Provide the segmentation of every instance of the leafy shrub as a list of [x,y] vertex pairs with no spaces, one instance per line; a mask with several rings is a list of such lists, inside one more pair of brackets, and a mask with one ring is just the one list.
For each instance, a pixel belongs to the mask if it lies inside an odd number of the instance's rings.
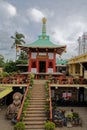
[[55,128],[55,124],[53,122],[49,121],[45,123],[45,130],[54,130]]
[[73,119],[71,118],[73,118],[73,114],[71,113],[70,112],[67,116],[67,118]]
[[25,126],[23,122],[19,122],[17,123],[16,123],[15,127],[14,125],[14,130],[25,130]]
[[73,112],[73,118],[79,118],[79,114],[75,112]]

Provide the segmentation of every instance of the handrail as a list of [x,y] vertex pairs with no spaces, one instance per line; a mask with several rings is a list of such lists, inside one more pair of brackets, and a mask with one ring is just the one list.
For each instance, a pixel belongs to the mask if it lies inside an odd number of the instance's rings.
[[17,120],[19,123],[22,112],[24,104],[26,97],[26,96],[28,92],[28,88],[29,84],[28,84],[26,89],[22,103],[17,116]]
[[50,121],[52,121],[52,106],[51,93],[51,88],[49,83],[49,93],[50,105]]

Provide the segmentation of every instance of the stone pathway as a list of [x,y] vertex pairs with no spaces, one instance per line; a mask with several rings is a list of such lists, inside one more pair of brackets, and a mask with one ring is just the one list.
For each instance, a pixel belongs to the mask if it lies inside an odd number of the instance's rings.
[[0,130],[13,130],[13,125],[12,125],[10,120],[7,120],[5,117],[6,107],[2,107],[1,109],[0,107]]

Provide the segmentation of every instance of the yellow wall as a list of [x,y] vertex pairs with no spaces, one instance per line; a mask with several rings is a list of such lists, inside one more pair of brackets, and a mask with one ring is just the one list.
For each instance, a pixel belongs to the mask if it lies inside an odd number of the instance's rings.
[[[72,58],[68,60],[69,72],[70,75],[75,76],[83,76],[83,68],[82,63],[87,63],[87,53],[80,55],[76,57]],[[85,71],[84,70],[84,75],[86,79],[87,77],[87,75]]]

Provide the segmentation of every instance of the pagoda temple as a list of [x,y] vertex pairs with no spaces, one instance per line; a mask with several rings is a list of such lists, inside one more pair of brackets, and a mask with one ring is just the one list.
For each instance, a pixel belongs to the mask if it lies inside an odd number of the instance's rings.
[[28,69],[27,73],[31,73],[31,72],[35,74],[36,78],[36,79],[42,76],[43,77],[47,79],[47,77],[50,75],[48,74],[55,75],[57,76],[60,73],[56,72],[56,56],[57,54],[60,55],[64,52],[65,52],[66,48],[66,46],[57,45],[53,43],[50,41],[50,37],[46,34],[46,20],[45,16],[42,20],[42,34],[38,36],[38,39],[36,41],[29,44],[23,45],[18,46],[19,48],[27,53],[29,58],[28,59]]

